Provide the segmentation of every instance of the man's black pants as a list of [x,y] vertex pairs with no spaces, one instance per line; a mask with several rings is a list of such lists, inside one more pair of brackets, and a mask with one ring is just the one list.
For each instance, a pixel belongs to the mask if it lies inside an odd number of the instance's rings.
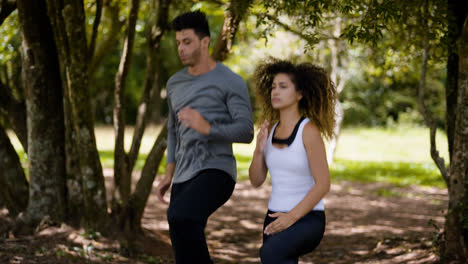
[[167,214],[168,214],[169,229],[176,262],[178,264],[207,264],[212,263],[206,242],[205,234],[204,230],[209,216],[225,203],[231,196],[235,186],[235,182],[230,175],[223,171],[215,169],[208,169],[201,172],[194,178],[188,181],[181,183],[173,184],[171,194],[170,202]]

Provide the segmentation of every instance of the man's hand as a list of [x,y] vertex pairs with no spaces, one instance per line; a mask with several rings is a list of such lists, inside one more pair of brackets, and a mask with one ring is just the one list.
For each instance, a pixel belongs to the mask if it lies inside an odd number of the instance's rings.
[[182,125],[193,129],[202,135],[209,135],[211,126],[210,125],[203,117],[199,112],[189,107],[184,107],[178,112],[177,116]]
[[166,193],[170,186],[172,181],[172,177],[168,177],[166,176],[158,185],[157,190],[157,194],[156,192],[157,197],[162,203],[167,204],[169,203],[164,199],[164,194]]

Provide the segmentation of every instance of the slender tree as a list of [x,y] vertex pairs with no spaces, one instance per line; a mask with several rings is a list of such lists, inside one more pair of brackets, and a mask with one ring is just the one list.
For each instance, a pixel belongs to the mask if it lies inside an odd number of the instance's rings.
[[113,196],[117,203],[126,202],[130,195],[131,189],[131,173],[128,173],[128,158],[124,148],[125,124],[124,114],[125,108],[125,102],[124,97],[125,93],[126,81],[130,67],[133,50],[133,46],[135,37],[135,29],[140,1],[138,0],[132,0],[130,3],[130,9],[127,22],[126,36],[125,37],[123,50],[118,70],[115,77],[114,100],[114,126],[115,134],[114,161],[114,195],[117,191],[117,197]]

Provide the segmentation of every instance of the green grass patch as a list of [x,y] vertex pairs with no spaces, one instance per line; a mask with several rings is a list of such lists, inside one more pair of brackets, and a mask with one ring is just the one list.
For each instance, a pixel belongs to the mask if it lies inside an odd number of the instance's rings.
[[[336,159],[343,160],[372,161],[385,162],[385,161],[400,162],[432,163],[430,152],[429,129],[421,127],[402,126],[390,128],[364,128],[360,127],[350,128],[345,128],[340,135],[335,155]],[[437,147],[442,157],[448,162],[448,148],[446,134],[442,131],[438,131],[436,139]]]
[[[113,168],[114,166],[114,152],[110,150],[100,150],[99,152],[101,163],[103,168]],[[143,168],[148,155],[148,154],[144,153],[140,153],[135,164],[134,171],[141,171]],[[160,165],[158,169],[158,174],[164,174],[165,172],[166,157],[165,154],[163,158],[161,161]]]
[[376,182],[391,183],[397,186],[419,185],[426,186],[432,186],[442,188],[446,188],[445,183],[441,176],[436,166],[432,163],[400,162],[390,162],[360,161],[338,160],[330,166],[330,171],[332,180],[344,180],[366,182]]
[[[408,162],[396,162],[388,161],[384,162],[368,161],[363,161],[343,160],[339,159],[330,165],[330,172],[332,181],[338,181],[342,180],[351,181],[356,181],[368,183],[375,182],[390,183],[396,186],[405,186],[412,185],[431,186],[445,188],[445,183],[440,174],[436,166],[432,163],[428,162],[424,163]],[[239,180],[248,180],[248,170],[252,157],[236,154],[238,177]],[[382,193],[379,195],[393,195],[389,193]]]
[[[397,186],[419,185],[446,188],[445,184],[438,170],[430,157],[429,148],[429,130],[421,127],[396,126],[392,128],[364,128],[360,127],[350,128],[345,128],[340,135],[334,163],[330,165],[331,178],[335,181],[344,180],[366,182],[378,182],[391,183]],[[113,168],[114,164],[113,139],[113,127],[97,127],[96,132],[99,153],[103,168]],[[255,146],[256,138],[249,144],[233,144],[233,149],[237,162],[238,180],[248,180],[248,171]],[[159,127],[155,127],[148,130],[143,139],[142,148],[137,160],[134,170],[138,172],[142,170],[149,151],[159,131]],[[28,159],[16,137],[10,132],[12,142],[18,154],[27,174]],[[442,156],[447,161],[448,157],[446,134],[438,132],[437,137],[437,146]],[[158,174],[164,174],[166,160],[164,156],[158,170]],[[381,195],[393,195],[382,190]],[[132,136],[131,128],[125,135]],[[126,142],[131,142],[130,137]]]

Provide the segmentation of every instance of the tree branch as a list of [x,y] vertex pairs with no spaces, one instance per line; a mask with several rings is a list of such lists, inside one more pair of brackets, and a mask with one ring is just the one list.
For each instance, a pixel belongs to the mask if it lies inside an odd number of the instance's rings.
[[138,110],[132,143],[128,157],[128,165],[127,172],[131,173],[137,159],[142,139],[147,122],[151,107],[159,96],[160,90],[159,82],[160,70],[160,43],[161,39],[168,27],[168,13],[170,0],[158,0],[157,9],[157,21],[155,22],[151,21],[150,24],[147,37],[148,45],[148,51],[147,68],[144,86],[144,90],[139,105]]
[[230,52],[240,23],[247,12],[252,2],[251,0],[231,0],[228,4],[227,9],[225,12],[225,17],[221,33],[217,37],[213,51],[211,55],[213,59],[221,61],[225,60]]
[[292,33],[305,40],[309,43],[314,43],[317,41],[304,33],[294,29],[291,26],[284,23],[280,21],[277,17],[267,14],[265,16],[276,24],[280,26],[287,31]]
[[127,168],[128,158],[125,152],[124,145],[125,120],[124,115],[124,99],[126,78],[130,69],[135,33],[135,29],[140,1],[138,0],[132,0],[130,3],[130,10],[127,22],[127,32],[118,71],[115,77],[114,102],[114,127],[116,135],[115,141],[114,164],[114,174],[116,186],[120,193],[120,197],[117,199],[127,200],[130,194],[131,186],[130,175],[127,174]]
[[105,57],[109,54],[112,49],[113,45],[117,42],[120,36],[123,27],[126,23],[119,20],[119,14],[120,10],[118,4],[112,5],[107,2],[104,5],[104,15],[108,14],[111,24],[109,32],[103,40],[99,42],[99,45],[96,44],[95,50],[92,57],[90,59],[88,70],[90,77],[90,84],[92,79],[94,78],[96,70],[102,62]]
[[426,124],[430,129],[430,148],[431,156],[436,165],[440,171],[442,176],[447,184],[448,186],[450,183],[449,178],[445,164],[444,159],[440,157],[439,153],[436,146],[436,125],[433,119],[431,114],[427,108],[424,102],[424,98],[426,86],[426,79],[427,67],[429,56],[430,47],[428,34],[430,33],[428,29],[427,23],[428,5],[426,0],[424,7],[424,13],[422,16],[422,21],[424,36],[423,61],[422,61],[420,77],[418,88],[418,108],[424,119]]
[[94,54],[98,32],[98,30],[101,20],[103,5],[103,0],[96,0],[96,10],[95,19],[93,25],[93,29],[91,39],[88,50],[88,61],[91,61]]

